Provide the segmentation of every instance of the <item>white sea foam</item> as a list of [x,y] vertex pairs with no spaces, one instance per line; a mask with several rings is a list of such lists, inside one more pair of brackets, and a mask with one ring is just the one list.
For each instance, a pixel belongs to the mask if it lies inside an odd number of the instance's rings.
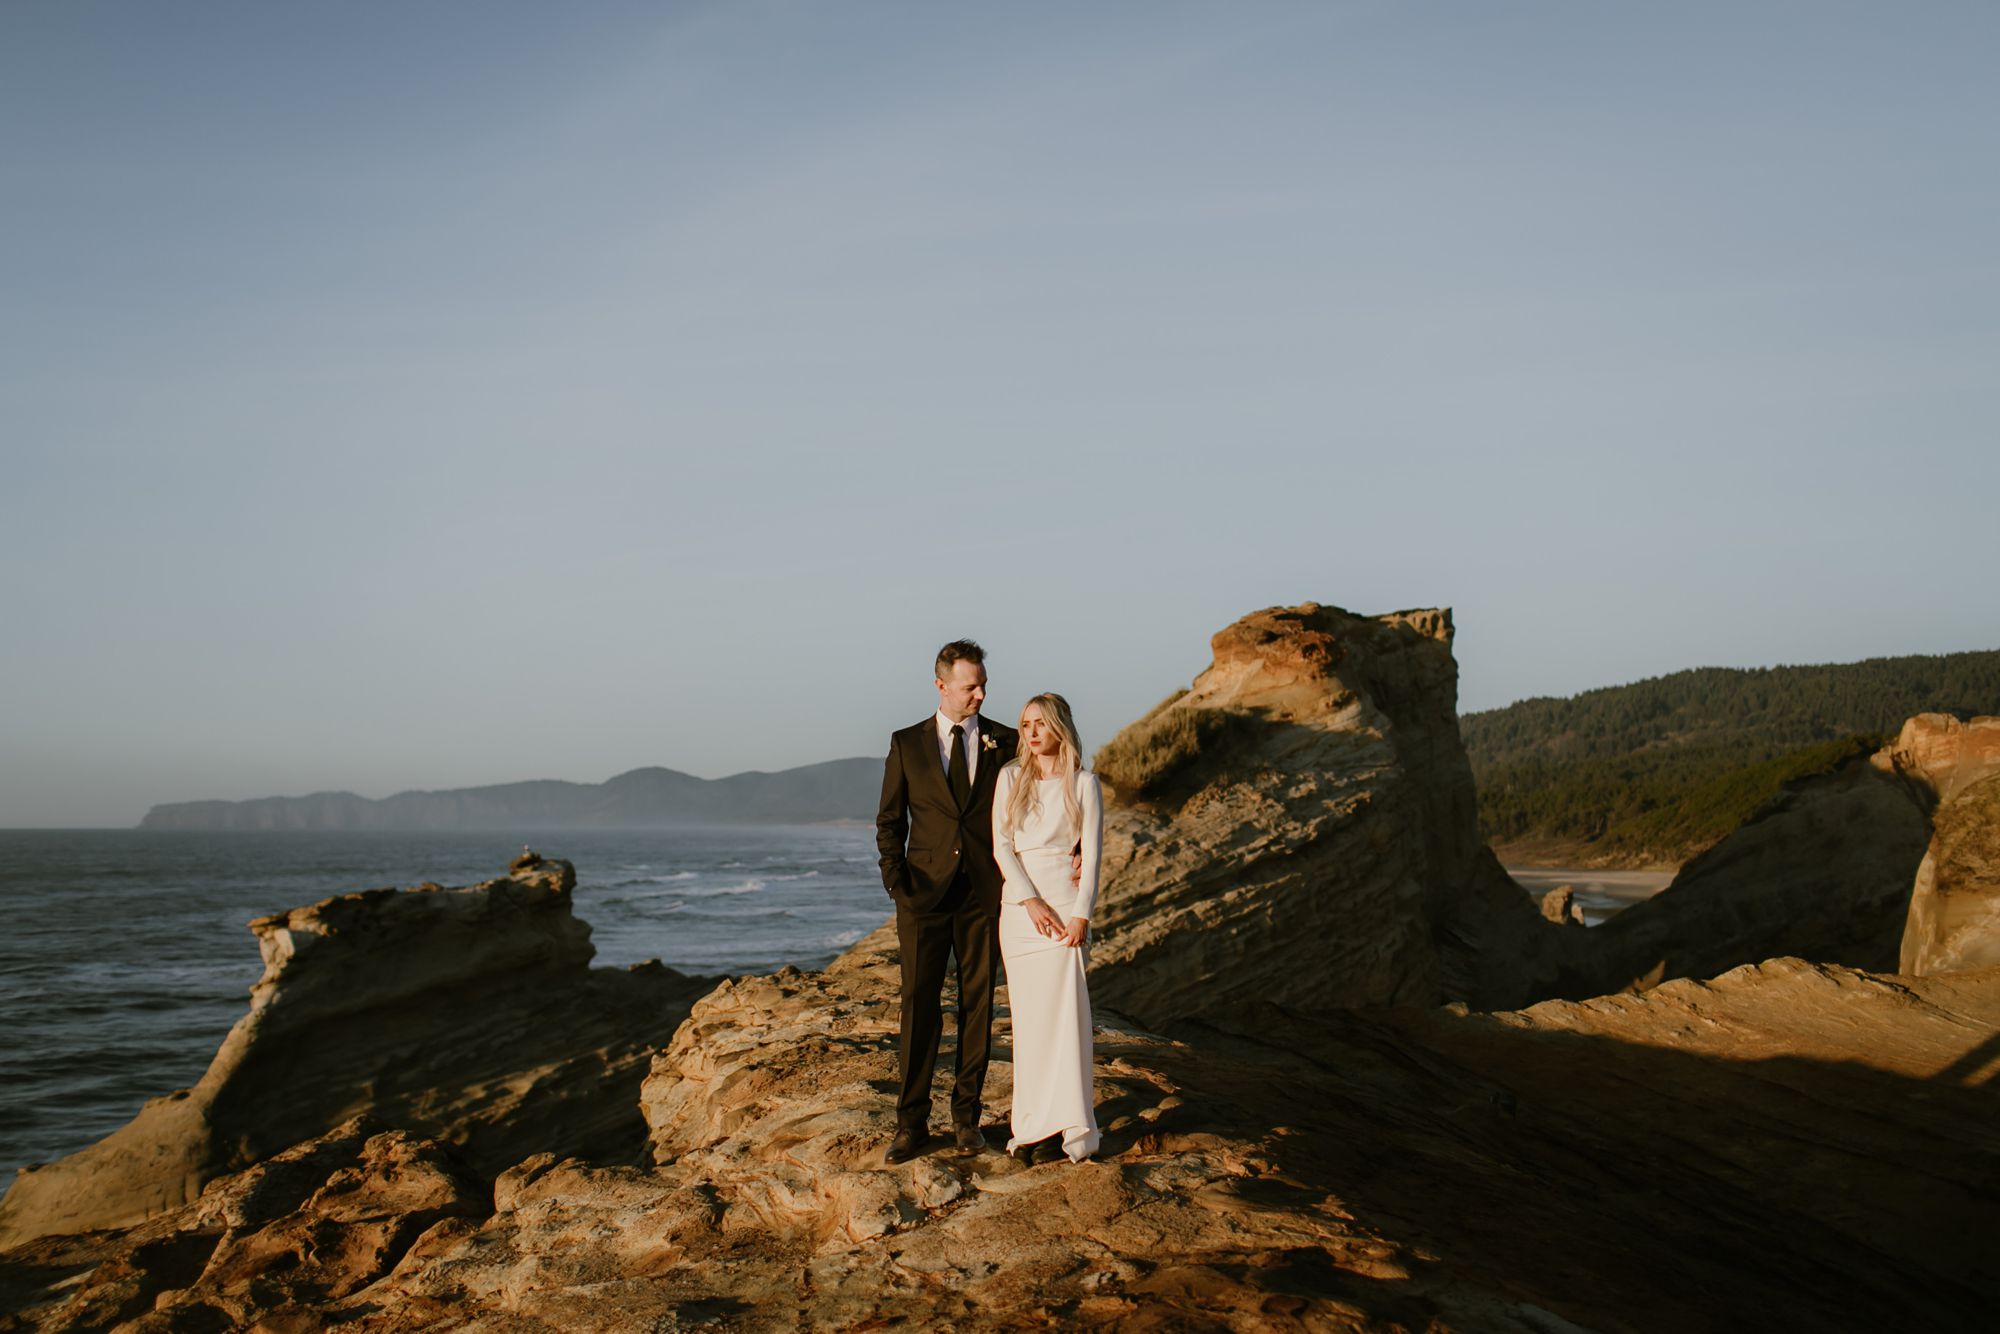
[[700,898],[726,896],[754,893],[767,888],[767,882],[763,879],[754,877],[742,881],[726,884],[687,889],[681,892],[691,897]]

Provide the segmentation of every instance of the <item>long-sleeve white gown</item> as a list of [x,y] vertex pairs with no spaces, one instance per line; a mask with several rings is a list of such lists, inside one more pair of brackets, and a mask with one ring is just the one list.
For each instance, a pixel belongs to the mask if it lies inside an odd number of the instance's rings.
[[[1013,1047],[1013,1091],[1009,1151],[1061,1133],[1064,1152],[1078,1162],[1096,1151],[1101,1137],[1094,1113],[1092,1022],[1086,975],[1086,946],[1071,947],[1038,933],[1023,903],[1039,895],[1065,924],[1073,917],[1089,918],[1097,892],[1102,830],[1102,799],[1097,777],[1086,770],[1075,775],[1082,830],[1071,828],[1060,779],[1037,779],[1040,800],[1020,827],[1008,832],[1004,826],[1013,785],[1022,778],[1021,764],[1012,762],[998,774],[993,802],[994,849],[1004,878],[999,934],[1008,985]],[[1081,839],[1083,863],[1080,881],[1071,882],[1072,849]]]

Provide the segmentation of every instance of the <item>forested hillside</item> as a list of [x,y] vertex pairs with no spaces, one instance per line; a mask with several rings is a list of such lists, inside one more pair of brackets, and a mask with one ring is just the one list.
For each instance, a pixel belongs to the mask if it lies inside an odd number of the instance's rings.
[[1790,780],[1830,768],[1878,746],[1911,714],[1933,710],[1964,715],[2000,713],[2000,651],[1873,659],[1851,664],[1750,669],[1700,668],[1562,699],[1538,698],[1461,717],[1461,729],[1479,787],[1481,824],[1488,838],[1501,844],[1561,846],[1600,858],[1630,862],[1683,860],[1739,824]]

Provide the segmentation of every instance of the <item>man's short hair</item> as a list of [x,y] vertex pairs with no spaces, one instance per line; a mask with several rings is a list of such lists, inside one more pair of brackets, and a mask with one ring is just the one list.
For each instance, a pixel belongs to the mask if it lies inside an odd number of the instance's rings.
[[938,652],[935,663],[935,674],[937,680],[947,680],[956,662],[967,661],[983,666],[985,653],[979,644],[969,639],[960,639],[945,644]]

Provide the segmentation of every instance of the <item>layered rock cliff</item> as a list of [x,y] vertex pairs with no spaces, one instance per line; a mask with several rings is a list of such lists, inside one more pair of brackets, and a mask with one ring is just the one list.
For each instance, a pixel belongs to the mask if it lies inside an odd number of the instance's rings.
[[[882,932],[828,970],[739,980],[705,998],[654,1065],[643,1089],[655,1164],[615,1167],[541,1153],[502,1173],[489,1192],[450,1147],[356,1122],[210,1187],[197,1202],[123,1232],[45,1239],[0,1255],[0,1302],[20,1313],[0,1329],[271,1330],[513,1330],[991,1328],[1529,1331],[1735,1330],[1752,1311],[1797,1328],[1980,1328],[2000,1290],[1990,1246],[2000,1162],[1992,1069],[2000,1060],[2000,970],[1904,980],[1787,959],[1635,995],[1481,1016],[1443,1008],[1310,1017],[1267,1004],[1227,1032],[1194,1023],[1164,1036],[1105,1029],[1096,1040],[1101,1160],[1029,1168],[993,1153],[883,1166],[895,1070],[896,962]],[[987,1096],[1004,1106],[1011,1074],[1004,1045]]]
[[1889,762],[1898,771],[1925,785],[1937,797],[1932,836],[1916,875],[1899,953],[1901,972],[1919,975],[2000,965],[2000,717],[1980,717],[1964,723],[1948,715],[1928,714],[1909,719],[1889,753]]
[[1914,973],[2000,963],[2000,860],[1991,844],[1997,830],[1995,796],[1981,787],[2000,771],[2000,719],[1960,720],[1928,713],[1906,721],[1896,741],[1829,774],[1794,782],[1737,830],[1685,865],[1667,888],[1595,929],[1567,959],[1559,994],[1578,997],[1646,988],[1676,977],[1710,977],[1733,967],[1784,954],[1875,970]]
[[1313,1008],[1467,1000],[1483,1008],[1516,1004],[1550,993],[1568,947],[1505,874],[1479,838],[1472,775],[1456,730],[1456,672],[1449,610],[1409,611],[1370,618],[1312,603],[1254,613],[1213,636],[1213,662],[1187,690],[1126,729],[1098,752],[1097,767],[1110,788],[1100,906],[1093,922],[1093,993],[1104,1006],[1154,1023],[1194,1014],[1220,1015],[1263,999]]
[[1894,971],[1912,884],[1929,833],[1928,794],[1863,757],[1830,774],[1792,784],[1748,822],[1687,863],[1664,891],[1624,910],[1588,934],[1586,959],[1564,983],[1564,993],[1574,997],[1645,987],[1678,977],[1705,978],[1746,963],[1786,954],[1883,971]]
[[186,1204],[212,1179],[262,1160],[359,1115],[457,1144],[472,1167],[491,1175],[537,1151],[631,1157],[644,1139],[635,1099],[651,1055],[713,979],[688,978],[652,963],[627,970],[592,970],[588,926],[572,916],[573,868],[528,855],[505,877],[463,889],[373,890],[253,921],[265,967],[250,1004],[195,1087],[151,1100],[130,1124],[77,1154],[20,1173],[0,1204],[0,1245],[47,1233],[125,1225]]

